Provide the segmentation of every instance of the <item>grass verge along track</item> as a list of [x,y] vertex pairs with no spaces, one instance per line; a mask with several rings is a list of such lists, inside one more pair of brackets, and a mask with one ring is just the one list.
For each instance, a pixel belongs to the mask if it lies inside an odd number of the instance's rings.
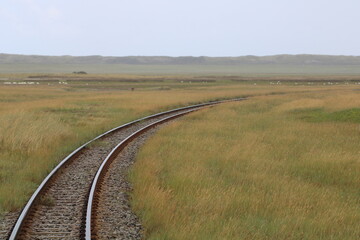
[[286,94],[281,96],[255,97],[243,102],[219,106],[215,109],[208,109],[185,117],[163,128],[150,140],[145,143],[138,156],[130,175],[134,190],[132,194],[132,206],[144,225],[146,239],[299,239],[360,239],[360,171],[359,152],[360,134],[359,121],[360,91],[340,91],[328,92]]
[[10,239],[26,239],[75,238],[81,238],[84,234],[84,211],[86,207],[87,197],[94,175],[109,151],[119,142],[126,138],[134,132],[152,122],[174,115],[194,109],[219,103],[221,102],[211,102],[166,112],[141,119],[119,127],[101,135],[93,140],[85,144],[76,150],[61,162],[48,176],[39,187],[23,210],[11,234]]

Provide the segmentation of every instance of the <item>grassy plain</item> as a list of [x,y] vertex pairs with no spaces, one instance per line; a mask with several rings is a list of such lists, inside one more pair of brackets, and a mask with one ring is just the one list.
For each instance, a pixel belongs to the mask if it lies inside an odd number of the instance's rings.
[[[137,81],[140,77],[126,76],[110,76],[114,78],[126,79],[130,81],[103,80],[100,76],[91,76],[95,79],[66,81],[67,78],[42,80],[31,80],[38,81],[39,85],[19,85],[27,75],[14,75],[9,75],[17,84],[9,84],[5,81],[0,82],[0,212],[18,209],[23,205],[44,177],[64,156],[83,143],[106,130],[136,118],[167,109],[208,100],[259,94],[269,94],[289,90],[287,86],[263,84],[256,85],[239,83],[227,81],[205,82],[194,82],[168,81],[162,82],[151,80]],[[294,91],[311,90],[307,87],[293,86],[290,90]],[[134,91],[128,90],[134,86]]]
[[339,75],[343,74],[348,75],[356,75],[360,74],[359,65],[326,65],[280,64],[255,64],[227,65],[195,65],[191,64],[187,65],[143,65],[121,64],[17,64],[11,63],[13,64],[0,64],[0,73],[4,74],[19,73],[71,73],[75,71],[85,71],[94,74],[131,74],[154,75],[164,74],[171,75],[228,75],[269,75],[273,74],[278,75],[291,75],[295,74],[299,75]]
[[160,130],[141,150],[130,176],[134,189],[132,197],[132,204],[145,226],[147,239],[340,239],[360,239],[360,163],[359,159],[360,127],[360,89],[352,87],[344,88],[333,87],[331,91],[290,93],[291,88],[283,89],[288,94],[280,95],[256,96],[246,101],[221,105],[189,115]]

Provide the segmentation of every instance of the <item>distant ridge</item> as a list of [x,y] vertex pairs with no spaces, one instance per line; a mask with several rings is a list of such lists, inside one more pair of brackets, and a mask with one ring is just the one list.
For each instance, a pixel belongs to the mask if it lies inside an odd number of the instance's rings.
[[155,56],[137,56],[115,57],[106,57],[97,55],[91,56],[53,56],[5,54],[4,53],[0,55],[0,64],[118,64],[141,65],[220,65],[265,64],[270,64],[309,65],[360,65],[360,56],[347,56],[325,55],[313,55],[309,54],[295,55],[283,55],[261,56],[220,57],[193,57],[189,56],[181,57]]

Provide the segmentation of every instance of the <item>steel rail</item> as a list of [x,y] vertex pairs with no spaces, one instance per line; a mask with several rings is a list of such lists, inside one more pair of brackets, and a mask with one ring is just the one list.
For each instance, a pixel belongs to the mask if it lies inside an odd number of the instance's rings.
[[105,173],[105,171],[109,165],[122,149],[136,137],[150,129],[160,124],[179,117],[192,112],[199,110],[200,109],[193,109],[174,115],[168,117],[157,121],[146,126],[138,130],[130,135],[113,148],[111,152],[107,156],[99,168],[94,178],[89,194],[86,215],[85,238],[87,240],[92,240],[92,230],[94,211],[93,213],[94,201],[96,197],[96,193],[101,183],[101,179]]
[[22,210],[14,226],[8,239],[13,240],[17,239],[20,232],[22,226],[31,209],[35,203],[39,198],[40,194],[46,189],[46,187],[50,181],[60,169],[74,157],[78,154],[91,143],[105,136],[118,130],[123,129],[132,125],[148,119],[154,118],[170,113],[174,113],[179,111],[207,106],[214,105],[226,102],[235,101],[241,101],[247,98],[236,98],[234,99],[215,101],[183,107],[178,108],[162,112],[145,117],[141,118],[119,126],[112,129],[100,135],[85,143],[76,149],[72,152],[66,157],[48,174],[38,187],[30,198],[25,206]]

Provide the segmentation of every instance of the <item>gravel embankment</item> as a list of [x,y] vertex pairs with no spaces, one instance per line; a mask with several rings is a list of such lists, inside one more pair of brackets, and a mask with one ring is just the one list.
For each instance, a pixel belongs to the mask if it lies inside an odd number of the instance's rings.
[[142,239],[142,227],[137,216],[131,211],[129,194],[132,189],[131,185],[127,180],[128,171],[134,162],[136,154],[145,141],[157,131],[157,129],[168,123],[164,123],[150,130],[133,140],[128,146],[123,149],[110,165],[110,166],[103,179],[99,193],[98,192],[99,204],[97,210],[95,234],[96,232],[96,239]]

